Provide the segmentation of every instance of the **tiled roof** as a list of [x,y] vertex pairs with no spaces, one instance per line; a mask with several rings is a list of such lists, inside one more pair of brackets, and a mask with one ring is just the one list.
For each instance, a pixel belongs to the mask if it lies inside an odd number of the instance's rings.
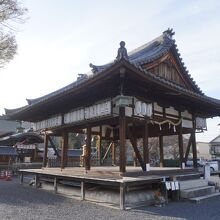
[[[151,62],[162,56],[167,53],[174,43],[175,41],[172,39],[168,37],[163,34],[152,41],[137,48],[133,50],[128,53],[128,61],[133,64],[142,66],[141,65],[146,63]],[[113,65],[115,61],[113,61],[109,63],[104,65],[98,66],[91,64],[90,65],[92,68],[93,73],[98,73],[106,69],[112,65]]]
[[[132,64],[141,68],[143,64],[146,64],[155,60],[161,57],[165,54],[172,49],[179,63],[182,68],[184,74],[188,78],[192,85],[198,93],[203,94],[199,88],[195,83],[184,66],[184,63],[183,63],[174,40],[170,34],[166,34],[170,30],[163,32],[164,33],[150,42],[139,47],[129,52],[128,55],[129,59],[127,60]],[[30,105],[45,101],[50,98],[76,87],[85,81],[91,78],[97,74],[102,72],[113,65],[117,61],[113,61],[107,64],[99,66],[91,64],[93,75],[84,74],[84,77],[60,89],[41,97],[34,99],[27,99],[28,105],[17,109],[5,109],[5,113],[9,115],[12,113],[15,113],[25,109]]]
[[[128,53],[128,60],[116,60],[105,65],[98,66],[91,64],[93,74],[82,74],[83,76],[78,80],[60,89],[39,98],[33,99],[27,99],[28,105],[17,109],[5,109],[6,115],[9,115],[18,113],[28,109],[36,104],[41,103],[59,95],[65,94],[71,91],[92,78],[109,70],[119,62],[126,63],[131,66],[137,69],[149,77],[149,79],[159,83],[161,83],[177,90],[184,94],[196,97],[204,101],[207,101],[213,104],[220,105],[220,101],[209,97],[204,95],[191,76],[188,72],[181,58],[174,40],[168,29],[163,34],[152,41],[142,46],[135,49]],[[143,64],[146,64],[155,60],[165,55],[168,51],[172,51],[182,69],[182,73],[186,76],[194,89],[193,91],[189,90],[182,86],[164,78],[151,73],[142,68]]]
[[16,143],[25,141],[25,145],[26,144],[43,143],[44,142],[43,138],[39,135],[33,132],[27,132],[23,133],[18,133],[3,137],[0,138],[0,145],[4,145],[11,146],[16,144]]
[[[8,115],[16,113],[26,109],[29,105],[25,105],[27,106],[18,107],[20,108],[10,109],[4,108],[6,116],[7,114]],[[0,117],[2,117],[2,119],[7,119],[7,115],[6,118],[4,115]]]
[[[177,60],[178,63],[181,68],[184,75],[188,79],[195,91],[199,93],[199,94],[203,94],[202,92],[191,76],[188,72],[183,62],[174,39],[172,39],[172,36],[165,31],[162,35],[156,38],[150,42],[142,46],[135,49],[128,53],[128,61],[132,64],[136,66],[142,67],[143,64],[146,64],[154,61],[161,57],[170,51],[172,51]],[[99,66],[98,66],[91,64],[90,65],[92,68],[92,72],[97,73],[101,72],[111,66],[114,62],[111,62],[105,65]]]

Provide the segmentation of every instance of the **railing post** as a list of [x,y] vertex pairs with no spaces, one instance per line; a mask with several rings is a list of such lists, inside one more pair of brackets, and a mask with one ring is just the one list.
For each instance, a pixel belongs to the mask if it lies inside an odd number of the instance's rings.
[[23,172],[20,172],[20,184],[23,184],[24,175]]
[[82,200],[85,200],[85,182],[83,181],[81,181],[81,196]]
[[126,189],[125,191],[126,187],[125,189],[125,183],[120,183],[120,209],[123,210],[125,209],[125,193]]
[[57,193],[57,188],[58,180],[56,176],[54,179],[54,192]]

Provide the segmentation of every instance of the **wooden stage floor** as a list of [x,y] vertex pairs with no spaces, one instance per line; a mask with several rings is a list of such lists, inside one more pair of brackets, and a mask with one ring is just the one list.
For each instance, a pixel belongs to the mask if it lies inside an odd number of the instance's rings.
[[97,167],[92,167],[90,171],[85,171],[85,167],[68,167],[63,169],[57,168],[53,168],[31,169],[24,169],[20,170],[20,173],[27,174],[36,174],[42,176],[51,176],[61,178],[82,179],[89,180],[102,181],[106,182],[106,181],[114,183],[131,182],[147,181],[152,182],[158,181],[176,176],[177,177],[194,175],[199,174],[197,170],[188,168],[184,169],[176,168],[170,168],[152,167],[150,171],[146,172],[143,172],[140,167],[136,167],[128,166],[126,168],[126,173],[122,174],[119,171],[119,167],[115,166],[102,166]]
[[[142,204],[146,205],[147,202],[153,201],[154,195],[152,190],[156,187],[156,189],[160,186],[164,185],[164,181],[169,180],[178,180],[200,178],[198,170],[192,169],[168,168],[163,168],[157,167],[151,168],[151,171],[143,172],[140,167],[126,167],[126,173],[121,174],[119,171],[119,167],[110,166],[108,167],[105,166],[101,167],[92,167],[91,170],[86,172],[84,167],[69,167],[64,169],[56,168],[28,169],[22,169],[19,171],[21,184],[25,183],[24,178],[31,175],[34,180],[34,185],[36,188],[45,186],[56,193],[63,192],[67,192],[79,196],[82,200],[95,201],[99,204],[102,203],[112,204],[109,206],[118,206],[122,210],[126,208]],[[149,186],[152,189],[149,193]],[[69,187],[69,186],[71,186],[71,191]]]

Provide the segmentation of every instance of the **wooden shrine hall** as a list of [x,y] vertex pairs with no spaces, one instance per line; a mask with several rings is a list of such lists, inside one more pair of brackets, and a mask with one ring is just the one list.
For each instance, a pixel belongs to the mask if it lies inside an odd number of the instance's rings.
[[[201,132],[206,130],[206,118],[220,116],[220,101],[207,96],[202,92],[189,73],[183,62],[174,39],[173,38],[174,33],[172,29],[168,29],[160,36],[148,43],[128,53],[125,47],[125,42],[121,41],[115,61],[99,66],[90,64],[92,71],[88,74],[79,74],[78,80],[63,88],[39,98],[33,99],[27,99],[28,105],[15,109],[5,109],[6,117],[11,120],[18,120],[32,122],[34,130],[45,134],[45,149],[43,167],[47,167],[47,153],[48,143],[50,136],[62,136],[61,169],[65,168],[67,161],[68,139],[68,133],[86,133],[86,141],[87,153],[85,161],[85,169],[89,171],[91,168],[90,158],[91,150],[91,139],[92,135],[99,135],[101,140],[110,140],[119,143],[119,171],[121,174],[126,173],[126,140],[130,140],[137,159],[144,173],[149,170],[149,147],[148,139],[151,137],[159,137],[160,157],[160,163],[163,167],[163,136],[178,135],[179,154],[180,166],[183,168],[192,147],[194,165],[195,169],[197,167],[196,132]],[[183,150],[183,134],[190,134],[189,142],[186,151]],[[137,139],[143,139],[142,153],[137,146]]]

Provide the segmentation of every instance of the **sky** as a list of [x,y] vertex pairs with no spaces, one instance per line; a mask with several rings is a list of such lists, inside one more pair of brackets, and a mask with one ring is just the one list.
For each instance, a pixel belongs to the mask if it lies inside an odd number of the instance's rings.
[[[220,15],[219,11],[220,1],[216,0],[187,0],[183,1],[173,0],[110,0],[106,1],[100,0],[20,0],[24,6],[28,8],[28,18],[26,23],[18,26],[16,36],[18,47],[17,56],[0,71],[1,75],[0,88],[0,114],[4,114],[4,108],[12,109],[26,105],[26,98],[36,98],[49,93],[75,81],[78,73],[87,73],[90,69],[89,64],[102,65],[116,58],[119,41],[124,40],[129,51],[150,41],[161,34],[168,28],[173,28],[175,32],[175,39],[185,65],[196,82],[206,95],[220,99]],[[197,141],[209,142],[220,134],[219,118],[208,119],[208,131],[202,134],[197,135]]]

